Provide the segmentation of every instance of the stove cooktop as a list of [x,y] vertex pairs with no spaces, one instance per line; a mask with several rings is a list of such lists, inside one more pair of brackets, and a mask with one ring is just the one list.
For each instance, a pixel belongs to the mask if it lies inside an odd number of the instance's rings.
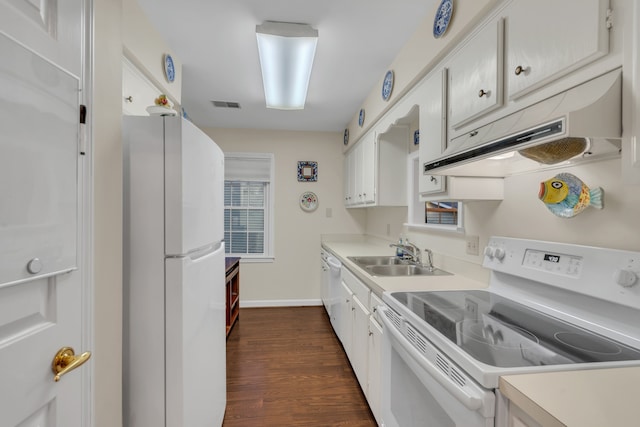
[[475,359],[488,365],[507,368],[516,367],[640,360],[640,350],[553,317],[488,291],[470,290],[466,291],[395,292],[390,296]]

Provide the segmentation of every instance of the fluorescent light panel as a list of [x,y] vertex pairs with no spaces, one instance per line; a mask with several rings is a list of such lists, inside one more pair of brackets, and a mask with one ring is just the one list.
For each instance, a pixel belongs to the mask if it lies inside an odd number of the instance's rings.
[[267,21],[260,25],[256,25],[256,32],[267,108],[290,110],[295,110],[304,108],[317,42],[318,31],[306,24],[302,24]]

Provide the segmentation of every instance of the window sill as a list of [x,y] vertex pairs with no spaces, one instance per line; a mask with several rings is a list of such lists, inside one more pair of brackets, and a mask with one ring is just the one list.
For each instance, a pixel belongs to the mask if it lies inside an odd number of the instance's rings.
[[241,258],[240,262],[243,263],[272,263],[275,261],[275,257],[247,257],[246,255],[238,254],[227,254],[227,256],[232,256],[239,257]]
[[440,225],[416,224],[412,224],[406,223],[402,224],[412,231],[436,231],[445,233],[460,234],[465,234],[465,231],[463,227]]

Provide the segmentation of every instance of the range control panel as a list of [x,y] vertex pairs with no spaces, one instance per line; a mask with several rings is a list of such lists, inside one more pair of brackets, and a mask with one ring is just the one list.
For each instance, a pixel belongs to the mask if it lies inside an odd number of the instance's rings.
[[490,238],[484,253],[483,266],[493,271],[502,273],[579,293],[633,307],[640,307],[640,252],[553,242],[511,238],[494,236]]
[[526,249],[522,265],[531,268],[552,273],[570,276],[580,276],[582,272],[583,258],[579,256],[529,249]]

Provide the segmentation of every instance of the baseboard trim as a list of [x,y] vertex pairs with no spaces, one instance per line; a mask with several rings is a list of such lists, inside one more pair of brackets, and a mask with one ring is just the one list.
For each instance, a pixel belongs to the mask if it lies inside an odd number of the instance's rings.
[[322,305],[322,299],[301,299],[299,300],[252,300],[248,301],[244,300],[240,300],[240,308],[266,307],[284,307],[291,306],[289,307],[300,306],[318,306]]

